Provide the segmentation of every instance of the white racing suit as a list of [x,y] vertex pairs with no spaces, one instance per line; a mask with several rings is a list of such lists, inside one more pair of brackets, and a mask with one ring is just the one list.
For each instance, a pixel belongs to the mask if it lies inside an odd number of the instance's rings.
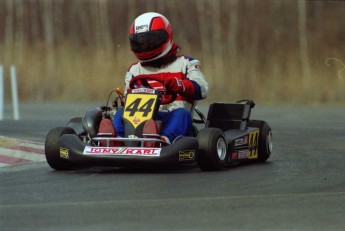
[[[129,90],[129,83],[132,78],[138,76],[159,76],[163,78],[167,76],[173,76],[184,82],[185,93],[181,95],[178,95],[175,101],[169,104],[161,105],[160,110],[156,119],[162,121],[163,125],[161,132],[161,135],[167,137],[171,143],[178,137],[191,135],[192,129],[192,113],[197,100],[200,100],[206,98],[208,93],[208,84],[203,74],[200,70],[200,63],[198,60],[185,56],[178,56],[175,61],[167,65],[157,68],[159,67],[142,66],[140,62],[133,64],[128,71],[125,78],[126,90]],[[113,123],[118,136],[124,136],[124,127],[121,119],[123,113],[120,109],[116,114]],[[156,89],[163,88],[162,84],[155,81],[149,81],[149,84]]]

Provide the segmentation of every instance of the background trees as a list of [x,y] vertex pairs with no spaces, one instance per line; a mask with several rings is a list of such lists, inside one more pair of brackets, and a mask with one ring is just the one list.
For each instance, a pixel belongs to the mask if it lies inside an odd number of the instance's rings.
[[[344,61],[345,33],[341,25],[345,18],[345,3],[341,1],[228,0],[171,0],[167,1],[149,0],[0,0],[0,64],[7,66],[13,64],[17,65],[20,84],[20,97],[29,100],[81,100],[104,99],[111,87],[122,86],[124,74],[127,68],[135,59],[129,50],[128,41],[128,28],[136,16],[146,11],[157,11],[167,16],[173,25],[175,41],[182,47],[184,53],[198,58],[210,84],[210,100],[225,100],[232,101],[241,98],[253,98],[258,101],[273,102],[343,102],[345,98],[343,73],[338,71],[343,68],[342,63],[335,60]],[[327,58],[336,58],[331,60],[326,64]]]

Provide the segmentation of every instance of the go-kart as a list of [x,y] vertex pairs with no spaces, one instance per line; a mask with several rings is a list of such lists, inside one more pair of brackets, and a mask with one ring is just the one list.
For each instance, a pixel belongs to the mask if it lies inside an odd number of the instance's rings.
[[[145,126],[154,126],[161,127],[160,122],[156,120],[156,115],[161,105],[166,105],[175,100],[177,95],[168,89],[154,89],[148,82],[156,81],[162,83],[161,79],[151,76],[147,77],[140,76],[132,79],[130,83],[130,89],[125,95],[120,89],[116,89],[117,96],[110,107],[109,103],[112,92],[108,98],[106,106],[92,108],[88,110],[83,117],[72,118],[65,127],[54,128],[47,133],[45,144],[45,155],[48,163],[54,170],[68,170],[96,166],[131,167],[166,166],[197,165],[202,171],[210,171],[221,170],[232,165],[245,162],[264,162],[270,157],[272,150],[272,134],[270,126],[263,120],[250,120],[251,111],[255,104],[252,100],[245,100],[234,103],[212,103],[209,107],[207,118],[195,105],[192,110],[193,128],[190,136],[184,136],[174,140],[171,144],[162,140],[158,134],[146,134]],[[125,137],[117,137],[112,122],[115,112],[123,109],[122,119],[125,130]],[[197,120],[194,116],[198,116]]]

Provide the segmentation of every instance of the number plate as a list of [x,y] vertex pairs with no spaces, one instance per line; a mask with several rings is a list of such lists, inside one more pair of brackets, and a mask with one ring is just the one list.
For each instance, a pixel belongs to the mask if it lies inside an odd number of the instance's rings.
[[126,102],[125,104],[123,118],[129,121],[133,126],[135,128],[140,124],[149,119],[153,118],[153,115],[156,104],[157,103],[158,95],[154,94],[136,94],[128,93],[126,97]]

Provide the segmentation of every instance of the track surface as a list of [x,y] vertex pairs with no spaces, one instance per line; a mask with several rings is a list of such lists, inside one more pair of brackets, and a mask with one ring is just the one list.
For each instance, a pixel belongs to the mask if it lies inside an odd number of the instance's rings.
[[[257,105],[252,114],[252,118],[267,120],[273,129],[274,139],[274,151],[269,161],[263,164],[239,166],[220,172],[202,172],[197,168],[168,171],[156,171],[109,169],[97,169],[62,172],[53,171],[45,162],[40,162],[0,168],[0,230],[340,230],[345,231],[345,109],[334,107],[313,107],[267,106]],[[30,105],[21,107],[22,120],[17,122],[7,119],[0,122],[1,135],[43,142],[46,134],[52,127],[63,125],[72,117],[82,115],[89,106],[85,105],[75,106],[46,104],[48,105]]]

